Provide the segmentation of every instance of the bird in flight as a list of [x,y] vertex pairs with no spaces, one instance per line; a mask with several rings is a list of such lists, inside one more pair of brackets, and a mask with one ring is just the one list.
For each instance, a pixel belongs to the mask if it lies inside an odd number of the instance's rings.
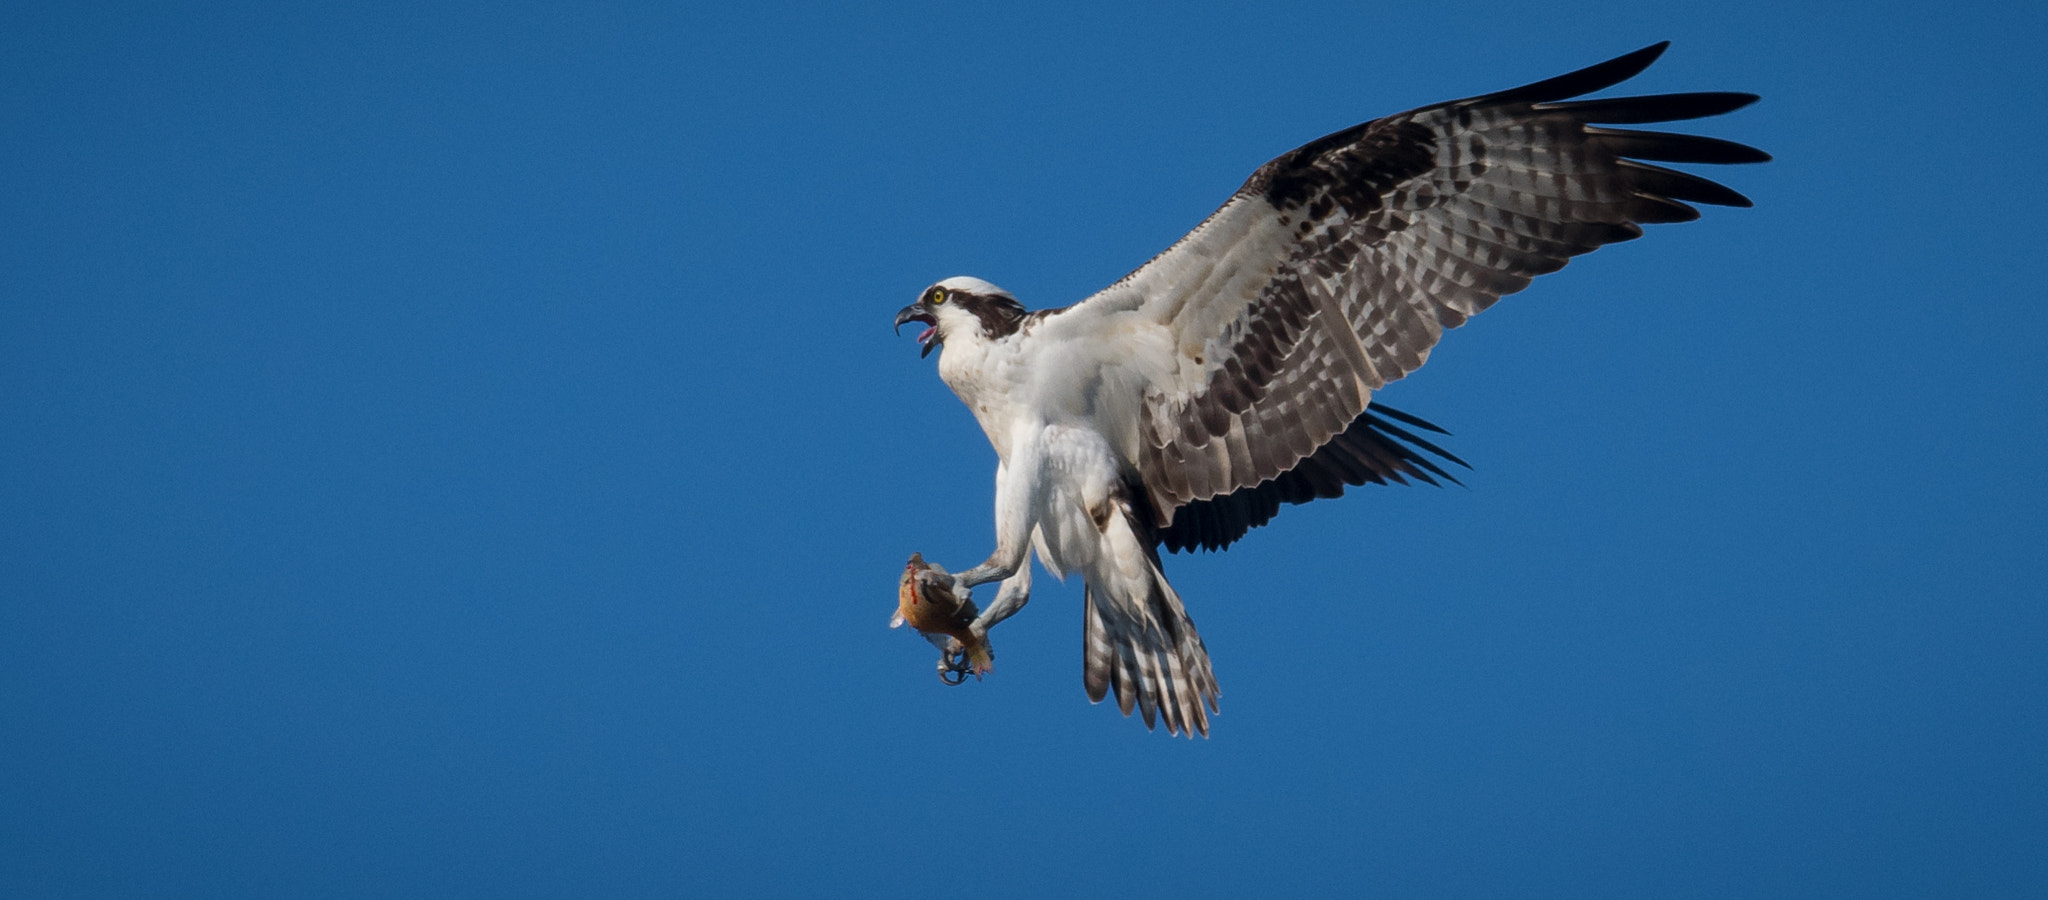
[[1770,159],[1752,147],[1707,137],[1609,127],[1694,119],[1731,112],[1758,99],[1749,93],[1714,92],[1571,100],[1632,78],[1665,52],[1666,42],[1535,84],[1379,118],[1312,141],[1261,166],[1218,210],[1161,254],[1095,295],[1065,308],[1028,311],[1008,292],[975,277],[947,277],[897,313],[895,324],[922,323],[921,356],[941,347],[938,375],[971,410],[998,455],[994,551],[985,561],[950,577],[962,601],[978,585],[1001,581],[995,598],[968,627],[977,637],[1027,604],[1032,549],[1049,572],[1080,574],[1085,584],[1084,687],[1092,702],[1114,693],[1120,708],[1176,734],[1206,734],[1220,693],[1207,651],[1177,592],[1164,577],[1159,550],[1222,549],[1272,518],[1282,505],[1339,496],[1347,485],[1450,478],[1438,461],[1464,464],[1418,433],[1441,431],[1418,418],[1372,403],[1372,392],[1420,367],[1443,333],[1582,253],[1642,235],[1641,225],[1698,219],[1693,203],[1748,207],[1748,199],[1721,184],[1650,163],[1753,163]]

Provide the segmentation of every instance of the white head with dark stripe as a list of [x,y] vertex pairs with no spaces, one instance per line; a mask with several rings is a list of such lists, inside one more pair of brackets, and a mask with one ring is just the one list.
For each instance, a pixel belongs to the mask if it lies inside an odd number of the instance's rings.
[[907,322],[920,322],[928,327],[918,335],[922,358],[949,338],[972,334],[992,341],[1015,332],[1022,325],[1026,310],[1010,293],[982,279],[966,276],[955,276],[938,282],[925,290],[917,302],[905,307],[896,314],[895,324],[898,329]]

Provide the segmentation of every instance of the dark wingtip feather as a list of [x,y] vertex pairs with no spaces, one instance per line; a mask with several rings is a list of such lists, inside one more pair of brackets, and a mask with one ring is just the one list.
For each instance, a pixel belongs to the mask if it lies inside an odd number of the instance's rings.
[[1733,92],[1698,92],[1648,95],[1575,101],[1566,103],[1538,104],[1541,109],[1567,112],[1582,121],[1621,125],[1698,119],[1727,113],[1747,106],[1760,99],[1756,94]]
[[[1381,421],[1373,424],[1379,429],[1468,470],[1472,468],[1467,462],[1438,446],[1411,433]],[[1369,402],[1367,416],[1383,416],[1395,419],[1412,426],[1448,436],[1450,432],[1424,419],[1384,405],[1377,402]],[[1440,470],[1432,469],[1440,474],[1445,474]]]
[[1749,146],[1721,139],[1692,135],[1587,127],[1584,131],[1599,144],[1619,156],[1651,161],[1718,164],[1741,164],[1767,162],[1771,159],[1768,154]]
[[1663,41],[1599,64],[1524,86],[1475,98],[1479,101],[1502,103],[1541,103],[1566,99],[1610,87],[1639,74],[1665,52],[1671,42]]
[[[1464,468],[1472,469],[1468,463],[1433,443],[1385,421],[1376,419],[1368,421],[1372,428]],[[1401,457],[1404,462],[1422,467],[1451,482],[1463,486],[1461,481],[1437,465],[1425,455],[1409,452],[1407,448],[1399,448],[1403,451]],[[1418,473],[1411,472],[1434,486],[1435,482]]]
[[1424,419],[1384,405],[1376,402],[1370,402],[1368,407],[1371,412],[1386,416],[1402,422],[1408,425],[1439,434],[1450,435],[1448,431]]
[[1628,183],[1640,192],[1665,199],[1734,207],[1749,207],[1753,205],[1747,197],[1721,184],[1693,175],[1623,158],[1617,165],[1628,173]]
[[1695,221],[1701,217],[1700,212],[1691,206],[1666,198],[1642,194],[1637,194],[1637,203],[1630,208],[1630,215],[1637,222],[1645,224],[1669,224]]

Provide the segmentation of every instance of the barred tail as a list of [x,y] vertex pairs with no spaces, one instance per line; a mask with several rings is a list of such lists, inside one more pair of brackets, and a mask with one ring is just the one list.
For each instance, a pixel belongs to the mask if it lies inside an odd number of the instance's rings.
[[1135,705],[1149,729],[1162,719],[1170,734],[1208,735],[1208,713],[1218,711],[1219,691],[1204,644],[1178,596],[1163,575],[1155,549],[1140,546],[1127,518],[1118,515],[1106,528],[1110,553],[1088,571],[1085,599],[1084,687],[1091,701],[1101,701],[1113,690],[1120,710],[1128,717]]

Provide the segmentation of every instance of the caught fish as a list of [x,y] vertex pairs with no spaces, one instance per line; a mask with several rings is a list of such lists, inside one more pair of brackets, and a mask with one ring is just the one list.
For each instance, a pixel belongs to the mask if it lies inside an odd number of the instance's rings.
[[952,578],[942,567],[926,563],[920,553],[912,553],[899,580],[899,605],[889,627],[896,628],[907,623],[943,651],[939,666],[941,679],[955,685],[970,673],[978,679],[992,669],[992,649],[984,635],[977,635],[970,626],[980,613],[971,598],[960,598],[952,591]]

